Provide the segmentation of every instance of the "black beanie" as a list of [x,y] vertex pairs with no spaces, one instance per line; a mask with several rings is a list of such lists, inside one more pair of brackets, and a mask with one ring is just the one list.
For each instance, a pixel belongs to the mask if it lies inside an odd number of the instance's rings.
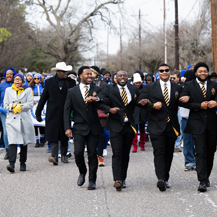
[[99,68],[100,67],[95,66],[91,66],[90,69],[91,71],[98,75],[101,75],[102,73]]
[[208,73],[209,72],[209,68],[207,64],[203,62],[201,62],[197,63],[194,67],[194,73],[196,73],[196,72],[199,67],[203,67],[207,68]]
[[102,74],[105,75],[106,74],[110,74],[111,77],[111,73],[109,71],[105,70],[104,70]]
[[193,70],[187,70],[184,74],[183,76],[186,78],[185,82],[191,81],[192,80],[196,78],[195,74]]

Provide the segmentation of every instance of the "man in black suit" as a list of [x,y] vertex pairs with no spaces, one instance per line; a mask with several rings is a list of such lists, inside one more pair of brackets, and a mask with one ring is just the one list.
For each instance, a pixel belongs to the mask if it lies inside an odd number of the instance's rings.
[[[184,88],[181,94],[183,96],[188,96],[190,100],[186,103],[182,103],[181,106],[191,109],[190,110],[189,118],[185,129],[185,133],[192,134],[194,139],[195,144],[195,148],[196,168],[198,179],[200,183],[198,189],[201,192],[205,192],[210,185],[209,177],[213,166],[214,154],[216,150],[216,140],[217,126],[216,117],[217,95],[217,83],[208,80],[208,74],[209,68],[206,63],[200,62],[194,66],[194,70],[196,77],[196,79],[189,82],[185,83]],[[180,98],[181,103],[183,98]]]
[[121,189],[126,187],[125,178],[126,180],[129,160],[129,156],[130,150],[135,133],[135,123],[133,115],[135,107],[139,93],[138,89],[127,82],[128,81],[127,72],[123,71],[119,71],[117,74],[117,84],[107,85],[105,89],[99,93],[99,98],[102,100],[110,107],[111,107],[115,110],[112,114],[110,111],[109,115],[106,128],[110,131],[110,135],[111,145],[113,153],[112,160],[112,166],[114,181],[115,181],[114,186],[118,192],[119,191],[123,190]]
[[40,122],[42,121],[41,114],[45,104],[47,102],[46,118],[45,139],[51,143],[51,155],[48,159],[49,162],[53,163],[53,165],[58,165],[58,142],[61,141],[61,161],[64,163],[68,163],[68,160],[66,156],[67,152],[68,144],[68,139],[65,133],[64,129],[63,116],[64,105],[68,89],[73,87],[76,85],[74,80],[68,77],[67,76],[67,71],[72,71],[72,66],[68,65],[68,66],[63,62],[56,63],[56,67],[52,68],[51,71],[56,71],[56,75],[53,77],[45,81],[45,87],[42,94],[37,107],[36,112],[36,119]]
[[73,126],[74,142],[74,147],[75,161],[80,173],[79,177],[77,182],[78,186],[82,186],[85,181],[85,177],[87,170],[84,158],[84,154],[85,142],[87,142],[88,161],[89,169],[89,181],[88,190],[94,190],[96,187],[97,169],[98,167],[97,152],[96,150],[99,138],[99,135],[102,129],[97,111],[97,108],[100,108],[101,110],[108,109],[108,106],[107,106],[97,98],[98,94],[101,90],[101,88],[91,84],[92,80],[92,72],[88,66],[82,66],[78,71],[78,76],[80,79],[80,84],[69,90],[67,96],[64,109],[64,123],[65,133],[68,137],[72,137],[71,124],[70,117],[72,112],[72,119],[74,122]]
[[168,182],[169,178],[169,174],[173,157],[174,146],[176,139],[180,132],[179,124],[177,116],[178,106],[179,97],[181,92],[182,87],[174,83],[169,80],[170,76],[170,67],[166,64],[161,64],[159,67],[159,72],[160,80],[156,82],[146,85],[144,91],[141,92],[139,99],[148,99],[149,101],[145,106],[149,111],[148,123],[149,127],[149,131],[152,144],[154,151],[154,157],[155,171],[158,179],[157,186],[160,191],[164,191],[170,187]]

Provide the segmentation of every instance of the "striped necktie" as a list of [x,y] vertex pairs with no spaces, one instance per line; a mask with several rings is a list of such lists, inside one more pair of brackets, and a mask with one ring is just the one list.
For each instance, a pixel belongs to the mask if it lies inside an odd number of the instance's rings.
[[125,106],[128,104],[128,100],[126,90],[125,91],[124,87],[120,88],[122,89],[122,99]]
[[[165,82],[164,93],[164,99],[168,108],[169,105],[169,100],[168,89],[166,85],[166,84]],[[167,121],[168,122],[170,122],[170,118],[168,114]]]
[[202,88],[201,88],[204,98],[206,98],[206,90],[204,86],[205,83],[203,82],[199,82],[202,84]]
[[89,94],[88,86],[87,85],[83,86],[86,88],[85,92],[85,96],[84,99],[86,105],[87,103],[87,101],[86,101]]

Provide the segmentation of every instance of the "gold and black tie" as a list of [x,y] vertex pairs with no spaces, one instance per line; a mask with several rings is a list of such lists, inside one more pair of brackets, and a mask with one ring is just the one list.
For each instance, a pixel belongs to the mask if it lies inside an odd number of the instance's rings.
[[[167,106],[168,108],[169,104],[169,98],[168,89],[166,85],[166,84],[165,82],[164,93],[164,99]],[[168,114],[167,122],[170,122],[170,118]]]
[[206,98],[206,90],[204,86],[204,82],[199,82],[202,84],[202,88],[201,88],[204,98]]
[[124,87],[120,88],[122,89],[122,99],[125,106],[128,104],[128,100],[126,90],[125,91]]
[[86,88],[85,93],[85,98],[84,99],[86,105],[87,103],[87,98],[89,94],[88,86],[87,85],[83,86]]

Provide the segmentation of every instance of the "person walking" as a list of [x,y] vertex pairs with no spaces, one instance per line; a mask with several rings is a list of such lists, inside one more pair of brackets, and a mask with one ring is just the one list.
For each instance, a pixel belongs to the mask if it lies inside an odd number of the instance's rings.
[[37,121],[42,122],[41,113],[46,102],[47,102],[46,118],[45,140],[50,142],[51,148],[51,155],[48,159],[49,162],[53,163],[53,165],[58,165],[58,141],[62,142],[61,143],[61,161],[64,163],[68,163],[68,160],[66,156],[67,152],[68,144],[68,139],[65,133],[64,128],[63,115],[64,105],[68,89],[75,86],[75,81],[67,76],[67,72],[72,70],[72,66],[68,65],[64,62],[58,62],[55,67],[51,68],[51,71],[56,71],[56,75],[45,81],[45,87],[43,92],[40,98],[38,105],[36,109],[36,117]]
[[20,171],[26,171],[27,149],[28,144],[35,144],[35,134],[33,124],[31,117],[30,110],[33,106],[33,96],[31,88],[27,85],[23,85],[24,83],[24,78],[22,74],[15,74],[14,79],[14,83],[12,87],[8,87],[5,92],[4,103],[4,107],[7,111],[6,124],[6,128],[8,133],[9,151],[9,164],[6,169],[12,173],[15,172],[15,165],[17,153],[17,145],[20,144],[21,151],[20,152]]
[[[8,68],[7,68],[3,75],[5,79],[6,80],[2,83],[0,83],[0,104],[3,108],[4,106],[4,102],[3,104],[5,93],[6,88],[11,87],[13,83],[13,76],[17,73],[14,68],[10,67]],[[2,112],[0,112],[0,118],[2,123],[3,133],[3,139],[5,147],[6,153],[4,157],[5,160],[8,160],[9,158],[9,147],[7,134],[6,125],[6,114]]]
[[[32,88],[34,96],[39,97],[41,96],[44,88],[44,80],[43,82],[42,77],[39,73],[35,73],[32,80],[30,81],[29,86]],[[44,146],[45,140],[44,142],[45,127],[41,126],[34,126],[35,129],[36,141],[35,147],[37,148],[41,146],[42,147]],[[39,136],[39,131],[40,133],[40,139]]]
[[179,99],[182,87],[175,83],[169,80],[170,76],[170,67],[166,64],[161,64],[158,69],[160,80],[156,82],[146,85],[144,91],[141,92],[139,99],[147,99],[150,101],[145,105],[149,112],[149,116],[148,120],[149,130],[151,140],[154,151],[154,162],[156,175],[158,179],[157,186],[160,191],[164,191],[171,186],[168,183],[169,178],[169,174],[172,162],[174,149],[174,145],[177,137],[180,133],[180,129],[178,120],[177,116],[178,106]]
[[98,144],[100,134],[102,130],[99,117],[97,111],[98,107],[103,110],[107,108],[106,106],[100,107],[101,101],[92,102],[92,98],[96,98],[101,89],[100,87],[91,84],[93,76],[91,71],[88,66],[82,66],[78,71],[78,75],[80,79],[80,84],[73,88],[69,90],[67,96],[64,109],[64,123],[65,133],[69,138],[72,137],[71,122],[70,117],[72,111],[73,113],[72,119],[74,122],[73,128],[74,140],[74,147],[75,161],[80,173],[79,177],[77,182],[78,186],[82,186],[85,181],[85,176],[87,172],[87,169],[85,164],[84,155],[85,141],[87,144],[88,159],[89,171],[89,179],[88,190],[93,190],[96,188],[97,168],[98,168],[97,153],[96,149]]
[[112,158],[112,167],[114,182],[114,186],[118,192],[123,189],[121,188],[126,188],[126,183],[127,173],[130,156],[130,151],[132,144],[132,142],[136,132],[135,128],[136,128],[133,113],[134,115],[134,109],[137,102],[137,98],[140,93],[138,89],[134,86],[128,83],[128,73],[125,71],[120,71],[116,73],[117,77],[117,84],[107,85],[105,89],[100,92],[99,97],[102,100],[110,107],[109,113],[106,129],[110,131],[110,138],[113,155]]
[[217,120],[216,116],[217,96],[217,83],[212,81],[208,80],[208,76],[209,68],[207,64],[203,62],[198,62],[194,67],[194,72],[196,76],[194,80],[187,82],[184,86],[181,96],[190,98],[187,104],[183,102],[182,98],[180,98],[183,107],[190,109],[190,112],[187,124],[185,129],[185,133],[192,134],[194,139],[195,147],[196,170],[199,183],[198,191],[203,192],[207,191],[207,187],[210,187],[210,182],[209,178],[213,167],[214,155],[216,151],[216,138]]

